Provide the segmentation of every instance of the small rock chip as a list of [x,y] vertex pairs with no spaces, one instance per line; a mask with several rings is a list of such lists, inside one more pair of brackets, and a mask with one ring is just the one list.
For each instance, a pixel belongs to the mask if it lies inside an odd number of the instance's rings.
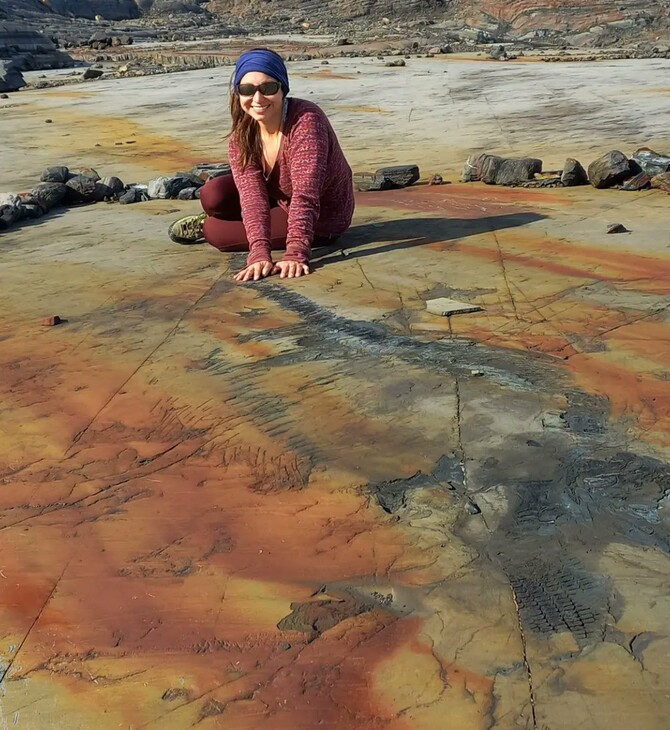
[[479,506],[475,502],[468,500],[466,504],[466,509],[469,514],[474,515],[481,514],[481,510]]
[[610,234],[630,232],[623,224],[619,223],[616,223],[607,225],[607,233]]
[[83,73],[83,79],[88,80],[100,78],[103,74],[103,71],[99,69],[89,68]]
[[49,118],[50,119],[45,119],[45,123],[50,124],[54,121],[53,120]]
[[431,179],[428,184],[431,185],[442,185],[443,183],[443,179],[441,175],[437,174],[436,173]]
[[54,326],[59,325],[65,322],[60,316],[56,315],[45,318],[42,321],[42,326]]
[[395,59],[397,60],[390,61],[385,63],[384,66],[387,67],[405,67],[406,65],[405,60],[401,59]]
[[449,316],[454,314],[474,312],[482,310],[480,306],[462,302],[448,298],[441,298],[426,300],[426,309],[429,313],[441,316]]

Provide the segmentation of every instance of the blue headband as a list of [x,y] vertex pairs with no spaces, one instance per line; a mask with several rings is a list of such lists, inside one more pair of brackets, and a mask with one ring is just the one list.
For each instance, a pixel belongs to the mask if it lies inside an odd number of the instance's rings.
[[242,79],[247,73],[254,72],[260,72],[270,76],[280,82],[284,95],[288,95],[289,87],[288,73],[283,59],[275,52],[265,49],[255,49],[243,53],[239,58],[236,64],[234,76],[234,87],[236,91]]

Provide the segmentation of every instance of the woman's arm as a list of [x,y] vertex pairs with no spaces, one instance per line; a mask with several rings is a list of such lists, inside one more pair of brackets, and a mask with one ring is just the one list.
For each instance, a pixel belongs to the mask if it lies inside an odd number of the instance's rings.
[[314,229],[320,213],[321,192],[326,176],[329,145],[329,132],[322,116],[316,111],[306,111],[299,118],[291,131],[291,135],[288,161],[290,170],[292,191],[288,214],[288,225],[286,253],[282,260],[296,262],[307,265],[309,261],[314,234]]
[[239,193],[243,223],[249,244],[248,265],[261,261],[271,261],[271,243],[270,208],[266,183],[261,170],[259,166],[252,162],[243,170],[241,169],[239,148],[231,136],[229,140],[229,162],[235,183]]

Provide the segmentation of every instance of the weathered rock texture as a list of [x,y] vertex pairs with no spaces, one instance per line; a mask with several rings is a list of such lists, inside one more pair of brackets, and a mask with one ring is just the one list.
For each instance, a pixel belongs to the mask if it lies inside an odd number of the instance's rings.
[[93,19],[97,16],[110,20],[130,19],[145,14],[165,14],[179,12],[199,13],[206,10],[223,18],[243,18],[253,20],[291,21],[312,29],[365,18],[403,20],[427,27],[430,21],[449,21],[452,30],[462,31],[472,40],[483,41],[526,36],[544,38],[560,35],[577,35],[576,42],[593,45],[605,45],[626,38],[642,37],[653,32],[655,39],[670,27],[670,9],[664,0],[632,0],[616,3],[612,0],[569,0],[560,4],[552,0],[520,0],[510,3],[492,0],[367,0],[363,3],[353,0],[275,0],[271,3],[264,0],[127,0],[32,0],[6,0],[6,8],[0,11],[0,18],[13,18],[20,14],[39,15],[52,14]]
[[[20,71],[27,70],[37,70],[58,67],[66,67],[74,65],[74,61],[67,53],[60,51],[52,41],[41,33],[34,30],[29,30],[17,23],[0,23],[0,59],[12,59],[14,68]],[[4,11],[0,10],[0,20]]]

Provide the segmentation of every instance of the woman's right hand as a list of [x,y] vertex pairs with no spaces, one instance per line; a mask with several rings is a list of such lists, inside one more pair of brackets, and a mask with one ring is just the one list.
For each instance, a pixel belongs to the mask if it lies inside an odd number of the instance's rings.
[[234,280],[240,282],[257,281],[270,275],[273,271],[274,266],[271,261],[259,261],[248,266],[243,269],[234,276]]

